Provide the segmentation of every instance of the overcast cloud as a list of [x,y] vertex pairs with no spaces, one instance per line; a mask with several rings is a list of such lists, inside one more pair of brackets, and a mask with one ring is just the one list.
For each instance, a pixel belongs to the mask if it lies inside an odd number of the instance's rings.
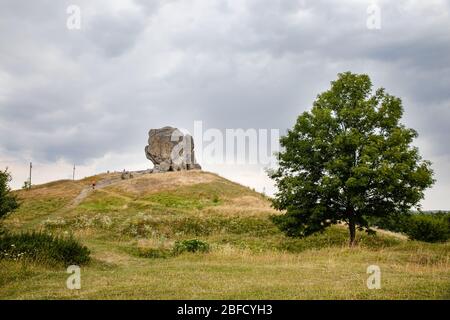
[[[385,87],[388,92],[402,98],[405,110],[404,123],[418,130],[420,137],[416,141],[424,158],[433,161],[437,182],[423,203],[425,209],[450,209],[450,31],[450,1],[434,0],[363,1],[359,0],[312,1],[250,0],[154,1],[134,0],[100,1],[0,0],[0,167],[10,166],[14,178],[13,185],[19,188],[27,176],[27,162],[35,162],[35,183],[70,177],[72,164],[77,164],[79,176],[107,170],[135,169],[151,167],[143,152],[149,129],[169,125],[193,130],[194,120],[202,120],[204,128],[235,128],[278,129],[282,132],[291,127],[300,113],[310,108],[317,94],[327,89],[338,73],[346,71],[369,74],[375,87]],[[271,184],[259,166],[212,165],[205,162],[202,167],[261,190],[272,191]],[[366,27],[367,7],[376,2],[381,9],[381,30],[370,30]],[[66,26],[68,5],[77,5],[81,10],[81,30],[69,30]]]

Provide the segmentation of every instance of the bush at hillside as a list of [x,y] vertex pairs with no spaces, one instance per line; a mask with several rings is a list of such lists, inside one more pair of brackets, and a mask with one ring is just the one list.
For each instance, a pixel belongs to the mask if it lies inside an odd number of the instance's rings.
[[450,225],[448,221],[445,217],[438,217],[431,215],[424,214],[420,215],[412,215],[409,220],[406,229],[403,231],[413,240],[417,240],[429,242],[442,242],[447,241],[450,237]]
[[0,170],[0,221],[8,215],[19,207],[19,203],[17,199],[16,195],[12,194],[9,185],[8,185],[12,178],[10,174],[7,170],[3,170],[5,171]]
[[416,213],[405,215],[391,217],[388,219],[372,219],[371,224],[379,228],[395,232],[400,232],[406,234],[412,240],[416,240],[428,242],[443,242],[450,239],[450,213],[446,212],[438,212],[434,213]]
[[49,234],[37,232],[14,234],[5,234],[0,237],[0,259],[14,259],[12,260],[28,259],[45,263],[54,264],[63,263],[67,265],[75,264],[80,265],[88,262],[90,252],[87,247],[81,245],[78,241],[71,237],[56,237]]
[[191,239],[193,240],[189,240],[177,241],[175,242],[174,251],[177,254],[185,252],[208,252],[210,248],[208,243],[195,239]]
[[371,219],[370,220],[371,225],[375,226],[381,229],[388,230],[394,232],[405,233],[407,228],[408,228],[408,224],[411,218],[411,214],[406,214],[402,215],[392,216],[387,218],[383,218],[375,217]]

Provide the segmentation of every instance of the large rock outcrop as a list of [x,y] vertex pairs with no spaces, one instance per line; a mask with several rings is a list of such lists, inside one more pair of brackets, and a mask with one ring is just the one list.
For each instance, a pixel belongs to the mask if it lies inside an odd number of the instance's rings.
[[146,157],[154,164],[153,172],[160,172],[186,170],[197,169],[201,169],[200,165],[196,162],[194,151],[194,144],[192,136],[183,134],[179,129],[167,126],[159,129],[150,129],[149,134],[148,144],[145,148]]

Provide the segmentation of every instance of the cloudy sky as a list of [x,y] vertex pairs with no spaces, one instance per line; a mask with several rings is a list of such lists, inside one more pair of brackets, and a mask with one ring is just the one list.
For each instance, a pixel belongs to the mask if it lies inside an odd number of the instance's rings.
[[[450,209],[450,0],[398,0],[394,1],[334,0],[207,0],[195,1],[93,0],[51,1],[0,0],[0,168],[8,167],[13,175],[13,187],[20,187],[28,177],[28,162],[34,161],[34,183],[71,177],[73,163],[77,165],[77,178],[108,170],[141,169],[151,166],[144,153],[148,129],[168,125],[193,130],[194,121],[201,120],[204,128],[279,129],[281,133],[293,125],[298,114],[309,108],[317,94],[327,89],[338,72],[349,71],[369,74],[375,87],[385,87],[389,93],[402,98],[405,110],[404,123],[418,130],[420,136],[416,141],[424,158],[432,161],[437,182],[427,193],[423,205],[424,209]],[[199,159],[205,170],[217,172],[231,179],[270,193],[273,189],[260,165],[211,164],[205,159]],[[67,28],[74,11],[66,11],[71,4],[79,7],[81,20],[80,29]],[[380,7],[381,29],[367,28],[367,20],[373,18],[373,3]]]

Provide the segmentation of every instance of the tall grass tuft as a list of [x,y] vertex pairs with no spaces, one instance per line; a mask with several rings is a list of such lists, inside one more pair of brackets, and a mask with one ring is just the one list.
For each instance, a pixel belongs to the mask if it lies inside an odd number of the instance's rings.
[[89,256],[90,252],[88,248],[82,245],[75,239],[71,236],[64,237],[60,236],[56,236],[41,232],[28,232],[19,234],[11,234],[7,233],[0,236],[0,259],[11,259],[15,260],[26,259],[53,265],[62,263],[66,265],[73,264],[81,265],[89,262],[90,258]]

